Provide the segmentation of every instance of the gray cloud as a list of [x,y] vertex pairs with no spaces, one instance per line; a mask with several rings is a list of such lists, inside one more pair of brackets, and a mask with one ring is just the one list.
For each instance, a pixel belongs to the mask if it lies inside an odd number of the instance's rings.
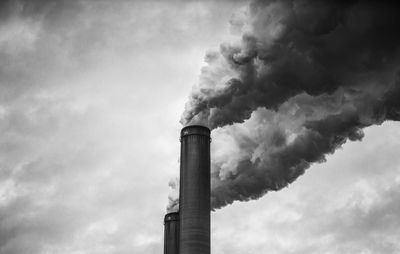
[[237,42],[221,44],[220,50],[206,54],[207,65],[202,70],[199,83],[194,87],[181,120],[182,125],[200,123],[215,129],[213,141],[224,135],[232,135],[231,144],[238,152],[235,159],[230,158],[231,148],[219,141],[214,150],[213,162],[212,207],[219,208],[238,200],[257,199],[270,190],[278,190],[291,183],[315,162],[324,162],[326,154],[331,154],[348,140],[360,140],[363,136],[362,128],[381,123],[386,120],[399,120],[399,82],[398,78],[399,54],[399,37],[396,32],[398,22],[397,4],[370,2],[331,3],[326,1],[253,1],[247,10],[233,17],[231,21],[234,31],[242,30],[241,39]]
[[[366,80],[379,83],[381,89],[386,89],[397,70],[398,39],[395,30],[397,22],[396,5],[372,3],[340,4],[335,5],[322,1],[316,4],[305,1],[260,1],[256,1],[248,8],[247,27],[243,29],[243,36],[239,43],[223,43],[219,52],[213,52],[214,57],[208,57],[208,66],[204,67],[198,86],[192,93],[182,120],[183,124],[200,121],[213,128],[236,122],[242,122],[250,117],[251,112],[260,107],[275,109],[288,99],[298,94],[304,93],[315,95],[334,92],[338,87],[364,88]],[[313,22],[307,22],[312,16]],[[223,81],[229,77],[228,83]]]

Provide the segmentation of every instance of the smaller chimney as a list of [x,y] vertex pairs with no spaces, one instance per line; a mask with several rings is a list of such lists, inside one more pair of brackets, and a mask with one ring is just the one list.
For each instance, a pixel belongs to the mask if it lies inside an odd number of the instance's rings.
[[164,222],[164,254],[179,254],[179,212],[173,212],[165,215]]

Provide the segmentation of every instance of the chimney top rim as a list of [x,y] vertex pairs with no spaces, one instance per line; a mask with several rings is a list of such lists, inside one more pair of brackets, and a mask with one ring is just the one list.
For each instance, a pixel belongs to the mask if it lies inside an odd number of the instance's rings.
[[177,221],[179,218],[179,212],[171,212],[167,213],[164,217],[164,222],[171,221]]
[[207,130],[209,132],[211,132],[211,130],[207,127],[203,125],[188,125],[184,127],[181,129],[181,133],[182,132],[187,129],[192,128],[199,128]]

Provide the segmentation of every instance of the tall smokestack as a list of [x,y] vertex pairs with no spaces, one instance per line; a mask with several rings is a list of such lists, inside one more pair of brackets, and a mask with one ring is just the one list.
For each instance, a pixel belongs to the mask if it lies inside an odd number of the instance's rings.
[[180,179],[180,200],[179,206],[180,210],[179,223],[180,230],[179,235],[179,254],[210,254],[210,140],[210,130],[206,127],[197,125],[193,125],[182,128],[181,135]]
[[164,222],[164,254],[179,254],[179,213],[177,212],[173,212],[165,215]]

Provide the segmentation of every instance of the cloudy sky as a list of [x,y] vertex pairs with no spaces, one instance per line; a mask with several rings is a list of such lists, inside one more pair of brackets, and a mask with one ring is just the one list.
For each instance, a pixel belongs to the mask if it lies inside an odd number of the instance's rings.
[[[248,5],[247,1],[132,1],[125,0],[36,1],[1,1],[0,10],[0,254],[7,254],[65,254],[130,253],[157,254],[163,252],[163,219],[168,201],[170,179],[178,176],[180,118],[193,85],[198,82],[201,68],[206,65],[205,56],[209,50],[218,49],[221,42],[232,40],[238,36],[232,21]],[[277,192],[271,192],[257,200],[234,203],[212,213],[212,253],[294,253],[400,253],[400,247],[397,238],[400,233],[400,158],[397,154],[400,148],[400,123],[388,121],[365,129],[363,141],[347,142],[323,163],[313,164],[297,181]],[[218,129],[212,136],[220,146],[222,141],[218,139]]]

